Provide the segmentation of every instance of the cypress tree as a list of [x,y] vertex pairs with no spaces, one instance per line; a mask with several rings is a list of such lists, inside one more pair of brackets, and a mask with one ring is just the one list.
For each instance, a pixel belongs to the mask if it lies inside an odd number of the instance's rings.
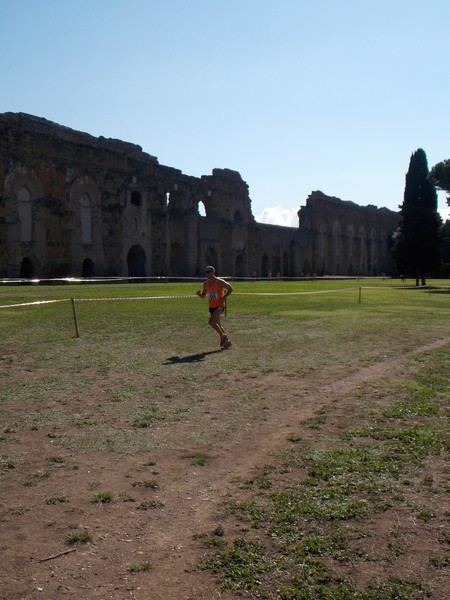
[[429,176],[428,166],[426,154],[423,149],[418,149],[411,157],[405,180],[404,200],[400,210],[401,219],[395,246],[395,252],[398,271],[404,275],[416,278],[416,285],[426,285],[426,277],[437,272],[440,264],[439,239],[439,230],[442,220],[437,209],[437,192]]

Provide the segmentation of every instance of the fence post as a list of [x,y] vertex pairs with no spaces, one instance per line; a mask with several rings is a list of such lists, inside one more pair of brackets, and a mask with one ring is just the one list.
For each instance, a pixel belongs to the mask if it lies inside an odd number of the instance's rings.
[[80,337],[79,332],[78,321],[74,298],[71,298],[72,309],[73,313],[74,322],[75,326],[76,336],[78,338]]
[[359,290],[359,302],[357,303],[361,304],[362,291],[362,287],[360,285]]

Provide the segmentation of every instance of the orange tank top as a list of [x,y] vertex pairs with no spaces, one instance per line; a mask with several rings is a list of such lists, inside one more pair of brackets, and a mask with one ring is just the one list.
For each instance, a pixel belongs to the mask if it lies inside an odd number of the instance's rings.
[[205,292],[209,299],[209,308],[225,307],[225,302],[223,298],[224,292],[224,288],[219,286],[219,282],[216,278],[211,285],[207,280],[204,285]]

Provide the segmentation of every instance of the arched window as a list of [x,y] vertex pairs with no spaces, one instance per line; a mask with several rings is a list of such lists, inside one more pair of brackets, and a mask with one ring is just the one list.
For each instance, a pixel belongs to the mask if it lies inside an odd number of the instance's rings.
[[206,217],[207,216],[205,204],[201,201],[199,201],[198,206],[199,215],[202,217]]
[[135,190],[135,191],[132,192],[130,201],[132,202],[130,203],[138,207],[141,206],[142,201],[142,197],[140,193],[140,192]]

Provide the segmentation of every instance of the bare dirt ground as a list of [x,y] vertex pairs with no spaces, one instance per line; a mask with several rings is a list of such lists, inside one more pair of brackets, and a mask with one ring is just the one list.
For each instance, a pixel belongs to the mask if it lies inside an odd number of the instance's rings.
[[[351,427],[355,418],[353,391],[362,385],[390,376],[402,377],[402,364],[414,354],[420,354],[450,343],[448,338],[360,370],[337,381],[333,374],[324,373],[287,382],[283,374],[271,373],[250,382],[252,388],[266,398],[271,408],[258,422],[239,421],[225,436],[218,436],[216,429],[206,430],[194,419],[176,425],[174,435],[179,437],[179,445],[156,448],[146,455],[123,456],[112,453],[66,450],[46,427],[2,432],[1,455],[20,458],[14,468],[2,468],[0,483],[0,596],[3,600],[76,598],[91,600],[166,600],[229,599],[238,597],[234,593],[222,590],[212,574],[198,569],[198,564],[207,551],[201,540],[202,534],[210,534],[222,525],[225,539],[236,537],[242,525],[224,517],[220,509],[224,500],[239,493],[235,481],[249,478],[255,466],[273,462],[277,452],[288,448],[288,434],[301,432],[303,438],[314,436],[314,430],[302,426],[320,413],[327,413],[327,429],[331,435],[344,427]],[[430,567],[419,561],[405,566],[405,575],[437,577],[434,598],[444,598],[443,574],[424,572]],[[69,547],[64,540],[70,528],[87,530],[92,534],[93,542]],[[410,549],[418,553],[440,533],[431,529],[442,525],[428,524],[429,535],[409,537]],[[122,499],[107,504],[96,504],[89,500],[95,492],[107,489]],[[381,566],[374,560],[364,573],[356,574],[363,582],[390,569],[385,563]],[[372,553],[378,536],[383,537],[392,523],[383,523],[383,513],[373,522]],[[215,458],[203,466],[195,466],[188,455],[199,450],[210,451]],[[209,415],[223,411],[223,398],[219,395],[209,400]],[[127,566],[147,560],[153,565],[148,572],[130,573]],[[187,429],[192,440],[197,427],[202,441],[194,447],[182,443]],[[137,483],[150,480],[158,481],[158,489],[148,489]],[[61,496],[68,501],[49,505],[47,499]],[[51,456],[62,456],[63,462],[48,465]],[[23,485],[29,475],[35,474],[35,485]],[[51,471],[51,476],[36,477],[44,468]],[[21,410],[21,406],[9,406],[10,414]],[[414,529],[414,523],[402,523],[404,528]],[[143,503],[154,503],[146,510],[142,510]]]

